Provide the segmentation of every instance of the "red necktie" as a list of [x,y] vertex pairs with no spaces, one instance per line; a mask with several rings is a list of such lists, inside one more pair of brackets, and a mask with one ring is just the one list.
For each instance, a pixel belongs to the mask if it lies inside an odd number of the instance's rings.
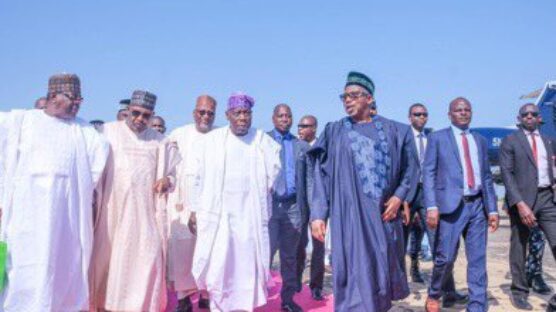
[[469,188],[472,189],[475,187],[474,173],[469,150],[469,146],[467,137],[465,132],[462,132],[462,142],[464,154],[464,159],[466,168],[467,176],[467,183]]
[[531,132],[530,134],[532,141],[532,152],[536,167],[537,165],[538,167],[538,154],[536,141],[535,136],[536,136],[534,132]]

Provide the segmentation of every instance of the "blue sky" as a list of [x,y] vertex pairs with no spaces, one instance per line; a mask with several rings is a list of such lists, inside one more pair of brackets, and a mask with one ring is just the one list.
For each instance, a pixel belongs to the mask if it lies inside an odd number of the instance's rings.
[[80,115],[87,119],[114,120],[119,99],[128,97],[135,88],[147,89],[158,95],[157,113],[165,118],[170,129],[192,121],[191,112],[197,95],[208,92],[219,101],[217,124],[225,125],[224,108],[228,95],[240,89],[256,98],[254,126],[271,129],[271,112],[274,105],[283,102],[291,105],[296,123],[300,115],[313,113],[322,123],[343,117],[344,112],[337,95],[342,91],[347,71],[357,70],[368,74],[375,82],[379,113],[391,118],[406,122],[408,106],[416,101],[426,103],[431,113],[429,126],[437,128],[447,125],[447,104],[453,98],[460,95],[468,97],[474,105],[474,126],[507,126],[514,122],[520,95],[541,87],[548,80],[556,80],[555,1],[237,1],[0,1],[0,110],[31,107],[35,99],[46,92],[48,76],[63,71],[76,73],[81,77],[84,101]]

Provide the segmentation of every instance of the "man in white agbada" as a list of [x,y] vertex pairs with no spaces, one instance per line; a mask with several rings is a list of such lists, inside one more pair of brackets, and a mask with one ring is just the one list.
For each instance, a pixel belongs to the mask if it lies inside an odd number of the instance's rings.
[[193,274],[200,289],[205,289],[209,292],[211,311],[251,311],[267,302],[267,283],[271,278],[269,269],[270,247],[268,228],[270,213],[270,190],[280,169],[279,145],[261,130],[251,128],[253,99],[245,94],[237,93],[230,97],[226,114],[230,126],[211,131],[203,139],[197,157],[197,189],[190,191],[194,196],[189,227],[193,233],[197,232],[197,240],[202,243],[196,244],[193,263]]
[[[176,129],[169,134],[169,140],[176,142],[182,159],[177,170],[175,191],[169,194],[167,210],[168,214],[168,270],[167,274],[170,288],[176,292],[178,300],[178,306],[175,312],[187,312],[192,311],[192,305],[189,296],[198,291],[191,269],[196,238],[187,227],[191,208],[191,196],[185,191],[191,188],[196,170],[195,166],[194,151],[198,148],[197,144],[212,130],[215,117],[216,101],[211,96],[203,95],[197,98],[196,105],[193,111],[194,124],[190,124]],[[208,299],[201,297],[199,304],[200,308],[209,309]]]
[[79,78],[72,74],[53,75],[49,81],[46,108],[42,110],[16,111],[0,114],[0,149],[0,206],[2,210],[1,240],[7,242],[8,248],[7,277],[8,282],[1,296],[0,311],[26,311],[30,312],[59,311],[76,311],[88,309],[88,271],[93,239],[93,218],[92,203],[93,191],[104,167],[108,152],[107,142],[85,121],[76,117],[82,101]]

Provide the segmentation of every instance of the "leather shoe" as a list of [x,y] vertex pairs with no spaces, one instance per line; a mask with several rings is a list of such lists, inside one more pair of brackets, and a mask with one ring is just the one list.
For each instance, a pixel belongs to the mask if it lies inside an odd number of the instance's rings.
[[193,306],[189,297],[185,297],[185,298],[178,300],[178,305],[175,310],[175,312],[193,312]]
[[442,307],[447,308],[454,306],[456,304],[465,304],[468,302],[469,298],[467,294],[461,293],[457,291],[452,291],[454,292],[449,292],[444,294],[443,296]]
[[533,308],[531,304],[530,304],[525,296],[512,294],[510,296],[510,300],[512,304],[516,309],[523,310],[529,310],[529,311],[533,310]]
[[426,300],[425,305],[425,311],[428,312],[440,312],[440,304],[439,300],[428,297]]
[[422,277],[419,268],[419,263],[418,259],[412,259],[411,262],[411,270],[410,270],[412,282],[417,283],[423,283],[425,282]]
[[532,278],[529,281],[530,286],[534,292],[535,292],[542,295],[550,294],[552,292],[552,288],[551,287],[547,285],[545,281],[541,275],[537,275]]
[[322,295],[322,289],[318,288],[312,288],[311,291],[311,295],[313,299],[317,301],[321,301],[325,299],[324,298]]
[[206,298],[200,297],[198,303],[198,307],[201,309],[209,309],[210,307],[210,303],[208,298]]
[[549,312],[556,312],[556,295],[553,295],[547,304],[547,308],[546,311]]
[[281,310],[287,312],[303,312],[303,311],[299,305],[298,305],[292,300],[293,301],[283,302],[281,305]]

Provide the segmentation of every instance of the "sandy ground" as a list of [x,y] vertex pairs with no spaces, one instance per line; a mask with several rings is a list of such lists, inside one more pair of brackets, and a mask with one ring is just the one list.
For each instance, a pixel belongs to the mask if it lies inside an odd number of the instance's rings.
[[[488,270],[489,285],[488,289],[489,297],[490,311],[502,311],[506,312],[515,311],[509,299],[509,291],[511,280],[509,269],[509,241],[510,233],[509,220],[503,211],[500,228],[496,233],[489,233],[488,258],[487,262]],[[411,292],[408,298],[395,304],[395,306],[390,311],[395,312],[424,311],[424,304],[427,294],[427,286],[423,284],[418,284],[410,283]],[[457,262],[455,266],[455,277],[457,289],[461,291],[467,291],[466,276],[466,263],[464,243],[462,244]],[[556,287],[556,264],[550,250],[546,249],[545,253],[543,266],[545,279],[550,286]],[[545,296],[541,296],[532,292],[529,297],[529,301],[534,307],[534,311],[545,311],[546,307],[546,303],[552,295]],[[431,272],[432,262],[421,262],[421,270],[428,284]],[[326,274],[325,281],[325,293],[331,293],[330,274]],[[451,312],[460,311],[465,311],[465,305],[457,305],[453,308],[442,310]],[[306,274],[306,279],[308,279],[308,274]],[[309,270],[304,271],[308,273]]]

